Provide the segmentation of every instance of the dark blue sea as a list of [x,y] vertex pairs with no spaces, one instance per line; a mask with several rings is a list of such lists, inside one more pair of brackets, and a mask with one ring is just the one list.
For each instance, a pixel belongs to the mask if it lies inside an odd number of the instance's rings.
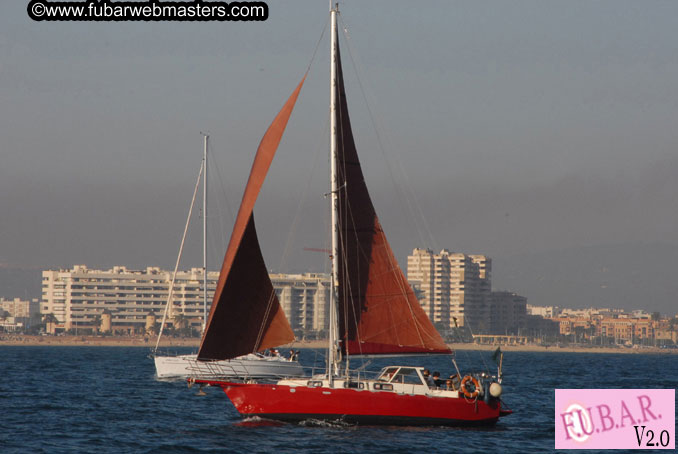
[[[0,347],[0,453],[388,453],[541,453],[554,451],[554,388],[675,388],[678,381],[678,355],[595,354],[507,352],[504,358],[504,400],[515,413],[503,419],[493,428],[477,429],[431,427],[427,428],[318,426],[241,420],[223,392],[209,388],[206,396],[197,396],[197,388],[188,389],[184,381],[159,381],[154,376],[154,366],[146,348],[90,347]],[[496,369],[489,352],[457,351],[457,360],[462,371]],[[453,371],[449,358],[430,357],[397,361],[393,359],[374,361],[367,368],[377,368],[388,363],[415,362],[445,374]],[[323,358],[316,350],[302,350],[301,362],[306,365],[320,364]]]

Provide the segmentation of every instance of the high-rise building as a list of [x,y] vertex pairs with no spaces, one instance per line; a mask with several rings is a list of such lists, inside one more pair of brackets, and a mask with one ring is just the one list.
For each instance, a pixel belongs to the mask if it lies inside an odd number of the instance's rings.
[[487,329],[487,300],[491,287],[491,259],[482,255],[468,255],[461,253],[454,253],[444,249],[436,255],[432,250],[416,248],[408,258],[408,279],[421,289],[421,306],[434,323],[440,322],[447,327],[461,326],[470,326],[474,330],[482,331]]
[[519,329],[525,326],[526,318],[527,320],[526,303],[527,299],[513,292],[503,291],[491,292],[488,300],[489,324],[489,332],[496,334],[517,334]]
[[468,308],[468,315],[471,326],[479,332],[492,332],[491,327],[491,322],[490,303],[492,299],[492,287],[491,283],[492,261],[489,257],[479,254],[468,255],[474,265],[473,268],[474,276],[477,270],[477,278],[473,280],[476,287],[472,293],[476,298]]
[[483,293],[490,293],[492,290],[491,285],[492,263],[492,259],[484,255],[477,254],[469,255],[469,256],[474,263],[478,265],[478,280],[479,290]]
[[447,250],[435,255],[430,249],[422,249],[416,248],[408,258],[407,267],[408,280],[414,284],[419,290],[420,304],[433,323],[441,323],[448,327],[450,326],[450,264],[445,255]]

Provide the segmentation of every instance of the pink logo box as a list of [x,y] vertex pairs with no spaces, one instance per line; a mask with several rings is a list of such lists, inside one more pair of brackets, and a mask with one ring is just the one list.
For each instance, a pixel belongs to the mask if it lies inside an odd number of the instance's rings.
[[671,389],[555,389],[555,449],[675,449],[675,390]]

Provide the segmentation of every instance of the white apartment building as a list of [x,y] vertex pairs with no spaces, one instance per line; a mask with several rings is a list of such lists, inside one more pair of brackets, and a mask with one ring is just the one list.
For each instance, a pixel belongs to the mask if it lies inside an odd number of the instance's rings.
[[23,300],[19,298],[8,299],[0,298],[0,312],[6,312],[10,314],[7,316],[19,319],[29,319],[41,312],[38,299],[28,300]]
[[410,282],[419,289],[418,295],[420,304],[432,322],[436,323],[440,322],[447,326],[451,326],[450,321],[450,262],[442,257],[442,253],[437,255],[429,249],[415,248],[407,260],[407,275]]
[[491,259],[483,255],[468,255],[461,253],[454,253],[444,249],[438,254],[434,254],[432,250],[416,248],[408,258],[408,280],[421,289],[421,306],[434,323],[440,322],[450,328],[455,327],[455,319],[458,326],[470,325],[474,331],[486,330],[488,318],[487,298],[491,289]]
[[[161,321],[166,305],[173,272],[150,266],[144,270],[130,270],[123,266],[116,266],[108,270],[92,270],[83,265],[77,265],[69,270],[56,270],[43,271],[41,313],[52,314],[57,318],[56,328],[65,330],[90,329],[98,330],[103,313],[110,314],[111,331],[132,333],[145,331],[148,317],[153,321]],[[172,324],[175,317],[180,314],[186,319],[190,326],[198,329],[202,326],[203,312],[203,272],[201,268],[192,268],[191,270],[177,272],[172,299],[173,303],[168,312],[168,324]],[[215,289],[219,272],[208,272],[207,286],[209,304]]]
[[9,299],[0,298],[0,331],[4,331],[13,332],[31,326],[32,323],[39,322],[34,316],[39,315],[39,302],[37,299],[29,300],[23,300],[19,298]]
[[270,274],[272,283],[284,312],[293,330],[298,336],[311,333],[320,333],[327,330],[329,322],[330,280],[329,275],[320,273],[305,273],[303,274]]
[[535,306],[527,304],[526,307],[526,311],[528,315],[533,315],[540,316],[544,318],[552,318],[556,317],[560,315],[561,309],[557,306]]
[[[173,272],[150,266],[144,270],[130,270],[123,266],[117,266],[107,270],[92,270],[81,264],[67,270],[53,270],[43,271],[40,310],[44,315],[51,314],[56,318],[55,330],[75,330],[79,329],[98,331],[103,326],[110,331],[122,333],[142,333],[162,319],[166,305]],[[325,275],[317,274],[291,275],[272,274],[271,278],[286,315],[296,331],[318,331],[326,326],[329,278]],[[200,330],[203,319],[203,272],[201,268],[193,268],[189,270],[177,272],[167,323],[173,324],[176,316],[180,315],[191,327]],[[207,272],[207,312],[212,300],[219,274],[218,272]]]

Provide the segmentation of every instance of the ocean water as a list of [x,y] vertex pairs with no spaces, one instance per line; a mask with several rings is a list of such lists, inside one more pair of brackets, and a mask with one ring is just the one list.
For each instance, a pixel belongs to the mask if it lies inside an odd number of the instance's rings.
[[[221,390],[208,388],[206,396],[198,396],[196,387],[188,389],[184,381],[161,381],[154,378],[154,366],[146,348],[100,347],[18,347],[0,347],[0,453],[324,453],[499,453],[541,453],[554,451],[554,388],[675,388],[678,381],[678,355],[591,354],[508,352],[504,358],[504,400],[515,413],[501,420],[495,427],[480,429],[430,427],[424,428],[380,427],[356,427],[321,424],[287,424],[258,420],[242,420]],[[459,351],[456,358],[462,371],[496,369],[489,352]],[[415,363],[448,375],[453,369],[449,358],[428,357],[406,360],[382,359],[369,364],[368,369],[393,363]],[[321,352],[302,349],[301,362],[305,365],[322,364]]]

